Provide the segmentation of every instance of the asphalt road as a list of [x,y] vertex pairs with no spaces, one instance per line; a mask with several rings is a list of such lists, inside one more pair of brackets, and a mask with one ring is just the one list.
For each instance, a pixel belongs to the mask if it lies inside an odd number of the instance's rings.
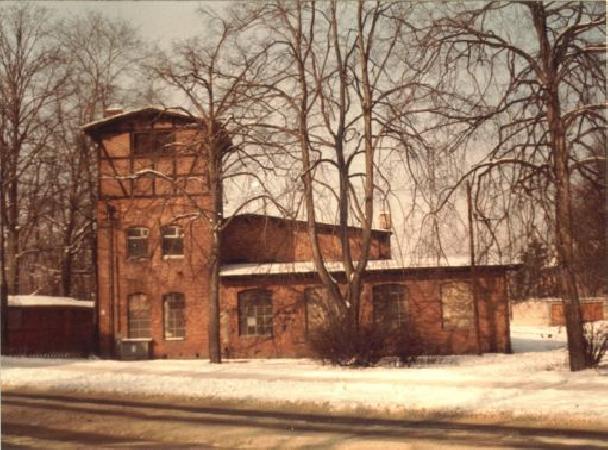
[[10,391],[2,393],[1,416],[2,448],[115,448],[136,447],[148,449],[161,448],[266,448],[398,449],[475,448],[559,449],[563,448],[608,449],[608,430],[580,430],[561,428],[537,428],[522,426],[440,420],[375,419],[362,417],[316,414],[234,407],[206,406],[199,401],[139,400],[105,396]]

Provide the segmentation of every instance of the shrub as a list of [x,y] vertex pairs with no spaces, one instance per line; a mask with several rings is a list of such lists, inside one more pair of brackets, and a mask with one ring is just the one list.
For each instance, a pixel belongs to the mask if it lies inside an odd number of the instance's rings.
[[411,365],[421,353],[419,341],[414,334],[403,329],[395,330],[387,330],[383,327],[372,324],[360,324],[358,329],[346,320],[342,319],[319,326],[309,337],[310,346],[316,357],[335,365],[364,367],[377,365],[382,357],[396,356],[402,364]]
[[585,358],[587,367],[597,367],[608,350],[608,322],[598,323],[589,322],[585,324],[584,330],[585,334]]

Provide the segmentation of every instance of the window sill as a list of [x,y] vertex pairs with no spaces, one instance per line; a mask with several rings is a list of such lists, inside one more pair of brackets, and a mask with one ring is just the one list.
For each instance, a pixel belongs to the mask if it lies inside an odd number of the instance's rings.
[[164,255],[162,256],[163,260],[178,259],[184,259],[184,255]]
[[141,342],[148,341],[150,342],[154,339],[150,338],[127,338],[120,341],[125,342]]
[[127,257],[127,261],[130,262],[138,262],[149,261],[151,258],[148,256],[142,256],[138,257]]
[[185,339],[185,337],[165,337],[165,341],[184,341]]

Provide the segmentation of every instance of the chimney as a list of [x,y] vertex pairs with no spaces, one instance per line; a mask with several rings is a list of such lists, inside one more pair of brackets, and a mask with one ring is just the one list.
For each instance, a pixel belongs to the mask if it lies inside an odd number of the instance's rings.
[[117,115],[123,113],[123,109],[120,107],[111,107],[104,110],[103,117],[105,118]]
[[385,211],[381,211],[379,215],[379,228],[387,230],[390,230],[392,227],[391,215],[390,212]]

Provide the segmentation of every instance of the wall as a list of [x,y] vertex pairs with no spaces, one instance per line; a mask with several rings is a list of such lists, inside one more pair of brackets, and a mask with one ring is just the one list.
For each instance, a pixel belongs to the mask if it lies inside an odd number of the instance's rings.
[[94,349],[93,341],[94,333],[94,309],[90,308],[57,306],[22,307],[18,306],[9,306],[9,354],[30,355],[51,355],[88,356]]
[[[565,320],[563,310],[563,305],[561,299],[552,297],[533,299],[511,304],[511,317],[513,325],[536,326],[565,326]],[[584,321],[590,321],[605,320],[608,316],[608,299],[601,297],[580,298],[582,317]]]
[[[222,286],[222,347],[227,357],[296,357],[311,356],[307,343],[305,329],[305,309],[303,296],[304,288],[320,286],[314,276],[304,275],[298,277],[288,276],[256,277],[225,279]],[[467,271],[455,271],[431,270],[372,274],[365,279],[361,307],[362,321],[372,321],[372,289],[375,284],[400,283],[407,287],[410,312],[410,326],[419,334],[427,352],[435,354],[477,353],[475,329],[444,330],[442,326],[441,295],[441,283],[453,281],[467,281],[469,276]],[[480,276],[480,294],[479,309],[482,352],[510,352],[508,304],[503,273],[499,271],[487,271]],[[239,291],[256,287],[268,289],[273,291],[273,336],[239,336],[237,299]]]
[[[313,257],[306,223],[274,217],[248,214],[234,217],[223,232],[222,249],[222,259],[224,264],[247,263],[278,263],[300,261],[311,261]],[[325,224],[319,224],[317,231],[322,252],[326,260],[341,260],[341,247],[337,227]],[[390,259],[390,233],[373,230],[369,259]],[[359,243],[361,238],[361,231],[356,229],[349,229],[349,236],[350,247],[354,260],[358,259],[360,255]]]

